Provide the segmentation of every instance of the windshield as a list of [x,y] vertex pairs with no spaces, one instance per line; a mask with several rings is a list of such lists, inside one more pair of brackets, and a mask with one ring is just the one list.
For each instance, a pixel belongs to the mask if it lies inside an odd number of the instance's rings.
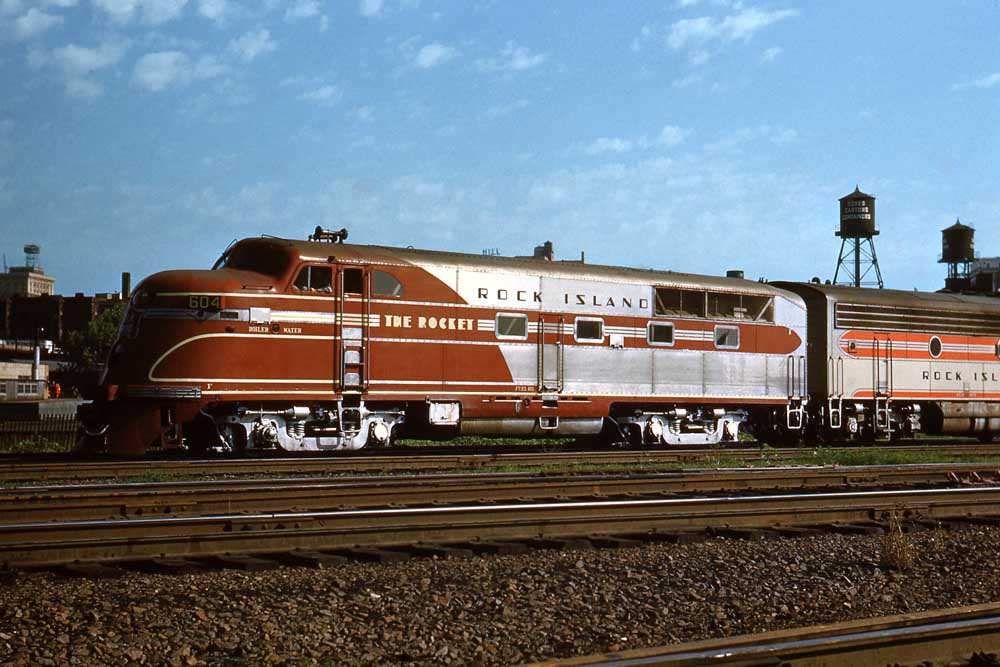
[[228,268],[256,272],[277,278],[283,276],[289,264],[288,254],[283,250],[270,245],[245,243],[236,245],[226,252],[213,266],[213,270]]

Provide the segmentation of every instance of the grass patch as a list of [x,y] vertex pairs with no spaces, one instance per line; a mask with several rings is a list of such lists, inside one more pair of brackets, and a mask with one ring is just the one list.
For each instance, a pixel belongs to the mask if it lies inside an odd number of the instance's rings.
[[70,451],[66,444],[65,439],[56,439],[45,436],[33,436],[12,440],[8,440],[0,444],[0,453],[11,454],[40,454],[63,453]]
[[889,528],[882,540],[882,548],[881,561],[883,566],[892,569],[902,572],[912,568],[914,561],[914,550],[907,535],[903,532],[898,517],[894,511],[889,515]]

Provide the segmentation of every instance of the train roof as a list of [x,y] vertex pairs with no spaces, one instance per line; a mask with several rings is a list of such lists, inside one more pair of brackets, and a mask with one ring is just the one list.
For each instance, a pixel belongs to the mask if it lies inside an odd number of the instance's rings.
[[658,285],[773,295],[782,292],[771,284],[737,278],[681,273],[672,271],[590,264],[579,261],[557,260],[553,261],[531,257],[510,257],[384,246],[306,241],[273,237],[261,237],[268,241],[287,244],[302,258],[326,258],[330,256],[352,259],[356,261],[371,260],[375,263],[406,263],[418,265],[454,266],[470,270],[518,272],[611,282],[645,283]]
[[795,292],[804,296],[809,292],[819,294],[834,302],[847,302],[896,307],[942,309],[953,311],[975,312],[992,311],[1000,311],[1000,298],[983,295],[976,295],[945,292],[927,292],[900,290],[863,288],[794,282],[778,281],[771,283],[777,287]]

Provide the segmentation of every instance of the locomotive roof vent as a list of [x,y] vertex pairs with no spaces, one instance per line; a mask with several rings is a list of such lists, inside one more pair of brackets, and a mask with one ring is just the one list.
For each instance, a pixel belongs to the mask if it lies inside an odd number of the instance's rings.
[[726,270],[726,277],[731,278],[744,279],[744,271],[737,269]]
[[308,238],[309,241],[339,243],[343,243],[348,237],[348,232],[345,227],[337,231],[325,230],[321,226],[317,226],[312,234]]

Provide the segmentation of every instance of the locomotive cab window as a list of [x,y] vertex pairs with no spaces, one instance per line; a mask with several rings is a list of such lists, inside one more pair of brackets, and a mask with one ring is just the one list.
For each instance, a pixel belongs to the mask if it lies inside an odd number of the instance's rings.
[[738,326],[726,326],[720,325],[715,327],[714,333],[715,347],[721,349],[738,349],[740,346],[740,331]]
[[495,335],[499,339],[525,340],[527,337],[527,316],[520,314],[497,314],[496,319]]
[[604,337],[603,320],[594,318],[577,318],[575,321],[575,340],[578,342],[603,342]]
[[674,325],[671,323],[664,323],[650,322],[647,327],[647,341],[650,345],[659,346],[670,346],[674,345]]
[[351,268],[343,269],[343,290],[345,294],[361,294],[363,290],[363,273],[362,269]]
[[332,269],[329,267],[306,266],[301,269],[295,280],[294,285],[295,289],[302,291],[313,291],[332,292]]
[[374,294],[380,296],[402,297],[403,293],[403,285],[392,275],[383,271],[374,271],[372,275],[372,286]]
[[270,245],[253,242],[244,242],[231,247],[213,266],[213,270],[225,268],[256,272],[276,278],[282,277],[289,265],[288,252]]

